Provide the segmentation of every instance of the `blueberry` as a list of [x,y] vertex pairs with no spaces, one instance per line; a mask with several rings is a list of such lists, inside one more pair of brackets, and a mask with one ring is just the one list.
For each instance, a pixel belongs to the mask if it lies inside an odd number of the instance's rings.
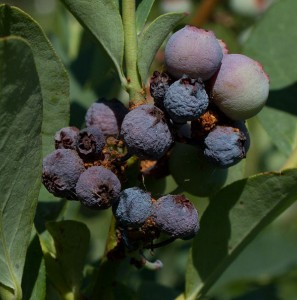
[[152,212],[152,202],[150,194],[137,187],[131,187],[133,188],[128,188],[122,191],[119,198],[113,205],[112,209],[118,224],[123,226],[130,227],[139,227],[144,224],[147,219],[151,216]]
[[206,137],[204,141],[204,154],[208,160],[214,164],[218,167],[223,168],[227,168],[236,164],[242,159],[246,157],[250,142],[248,132],[243,122],[241,124],[237,123],[237,127],[227,126],[216,126]]
[[55,148],[58,149],[70,149],[75,150],[76,146],[76,139],[79,132],[79,129],[75,127],[65,127],[56,132],[56,133],[54,137],[55,143]]
[[197,118],[205,112],[207,108],[209,103],[208,96],[204,88],[204,85],[196,80],[193,80],[186,76],[181,79],[176,81],[171,85],[166,93],[164,100],[164,106],[169,115],[173,121],[178,123],[182,123],[193,120]]
[[115,200],[119,197],[121,188],[121,184],[119,180],[115,174],[111,171],[101,166],[94,166],[89,168],[81,174],[76,185],[76,193],[78,198],[82,204],[90,208],[95,209],[105,209],[110,207]]
[[128,112],[128,110],[120,101],[116,99],[108,100],[102,100],[99,102],[93,103],[87,111],[85,118],[86,123],[87,127],[91,126],[95,126],[99,128],[105,136],[112,136],[117,137],[119,133],[122,122],[125,116]]
[[234,120],[244,120],[255,116],[263,107],[268,97],[269,89],[269,79],[262,66],[256,61],[244,55],[238,54],[226,54],[223,59],[221,67],[211,80],[213,86],[212,87],[211,94],[213,102],[225,115]]
[[142,159],[149,159],[156,160],[162,157],[170,147],[173,142],[172,136],[162,111],[153,105],[148,104],[139,106],[128,113],[124,118],[121,129],[121,134],[127,146],[129,153],[134,154]]
[[91,126],[80,131],[77,137],[76,144],[76,148],[79,155],[85,160],[94,160],[99,158],[102,151],[105,145],[105,137],[102,132],[99,128],[95,126]]
[[219,68],[223,55],[221,47],[213,32],[197,28],[195,26],[187,26],[176,32],[170,37],[165,48],[165,63],[168,73],[176,78],[181,78],[184,73],[192,78],[201,79],[204,81],[209,79]]
[[155,105],[161,109],[163,110],[163,101],[166,93],[168,89],[172,82],[172,80],[167,73],[160,73],[156,70],[150,80],[150,91],[151,95],[154,99]]
[[85,170],[83,162],[78,155],[74,150],[66,149],[57,149],[48,155],[43,159],[42,182],[48,191],[58,197],[70,199],[76,199],[75,187],[80,175]]
[[155,222],[159,229],[172,237],[184,239],[189,239],[194,237],[199,230],[199,226],[198,213],[196,209],[190,201],[183,195],[167,195],[160,198],[154,203],[154,207],[153,218]]

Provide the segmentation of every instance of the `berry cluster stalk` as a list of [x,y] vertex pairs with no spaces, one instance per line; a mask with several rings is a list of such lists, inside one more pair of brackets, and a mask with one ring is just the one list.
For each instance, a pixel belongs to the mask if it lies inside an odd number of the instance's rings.
[[125,59],[127,80],[127,84],[126,88],[129,93],[130,100],[130,104],[136,103],[144,100],[144,96],[142,92],[142,86],[139,77],[137,67],[137,42],[136,23],[135,8],[136,10],[135,0],[122,0],[122,15],[124,32],[125,46]]

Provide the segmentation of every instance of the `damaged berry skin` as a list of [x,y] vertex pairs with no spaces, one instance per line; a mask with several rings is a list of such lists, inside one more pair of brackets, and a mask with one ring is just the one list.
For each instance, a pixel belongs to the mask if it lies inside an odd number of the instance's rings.
[[204,141],[204,154],[207,159],[216,166],[220,168],[227,168],[232,166],[238,163],[241,159],[245,158],[249,147],[250,143],[248,132],[243,122],[236,127],[226,126],[216,126],[207,136]]
[[156,160],[162,157],[170,147],[173,142],[173,139],[171,133],[164,117],[164,113],[159,109],[153,105],[146,104],[139,106],[128,113],[123,121],[121,129],[121,135],[123,138],[128,149],[128,152],[137,156],[141,159],[147,159]]
[[94,126],[98,127],[102,132],[106,136],[111,136],[118,137],[119,133],[122,122],[125,116],[128,112],[128,110],[121,102],[116,99],[108,100],[104,100],[92,104],[87,111],[85,118],[86,125],[87,127]]
[[83,162],[76,152],[76,151],[68,149],[58,149],[47,155],[43,160],[42,181],[47,190],[55,196],[72,200],[76,200],[77,199],[75,191],[75,187],[79,177],[85,170]]
[[184,239],[190,239],[194,237],[197,233],[199,229],[199,224],[198,213],[196,209],[192,203],[183,195],[167,195],[160,198],[154,203],[154,207],[153,218],[157,226],[162,231],[172,237]]
[[94,160],[99,158],[102,151],[105,145],[105,137],[99,128],[94,126],[91,126],[80,131],[77,137],[76,144],[76,149],[80,157],[81,157],[85,160]]
[[75,150],[76,148],[76,139],[79,132],[79,129],[75,127],[65,127],[56,132],[55,137],[54,135],[55,147],[57,149],[70,149]]
[[238,54],[225,54],[221,66],[217,74],[215,74],[211,80],[212,84],[211,97],[214,103],[225,115],[234,120],[245,120],[254,116],[263,108],[268,97],[269,91],[269,77],[264,71],[262,66],[256,61],[244,55]]
[[200,79],[204,81],[209,79],[218,69],[223,57],[223,53],[220,45],[213,32],[197,28],[196,27],[188,25],[176,32],[170,37],[165,48],[165,64],[169,74],[176,78],[181,78],[185,74],[191,77],[191,78]]
[[139,227],[144,224],[147,219],[151,216],[152,212],[153,206],[150,194],[137,187],[131,187],[133,188],[128,188],[122,191],[118,200],[114,203],[112,208],[115,217],[119,225],[127,227]]
[[109,208],[115,200],[119,197],[121,188],[121,184],[119,180],[115,174],[111,171],[103,167],[99,166],[94,166],[89,168],[81,174],[76,185],[76,193],[78,198],[82,204],[92,209],[100,210]]
[[175,82],[171,85],[166,93],[164,100],[164,106],[169,115],[174,122],[179,123],[183,123],[194,120],[202,115],[206,110],[208,106],[209,102],[208,96],[204,88],[204,85],[196,80],[193,80],[186,76],[183,77],[183,78]]

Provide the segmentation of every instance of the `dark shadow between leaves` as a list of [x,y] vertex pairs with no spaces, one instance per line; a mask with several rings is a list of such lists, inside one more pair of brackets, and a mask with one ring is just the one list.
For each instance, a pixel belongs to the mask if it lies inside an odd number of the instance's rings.
[[43,256],[41,248],[38,237],[39,236],[35,235],[29,246],[27,251],[24,269],[22,281],[23,300],[27,300],[32,299],[32,293],[37,280],[40,269],[42,258]]
[[297,98],[297,82],[295,82],[295,83],[282,89],[276,90],[271,90],[269,96],[266,106],[274,108],[294,115],[297,115],[297,104],[296,106]]
[[84,107],[80,104],[74,100],[74,101],[71,102],[70,107],[70,122],[71,126],[74,126],[80,129],[81,127],[82,129],[84,125],[85,127],[85,116],[87,111],[85,107]]
[[212,199],[210,199],[210,203],[203,215],[201,219],[199,232],[193,243],[192,254],[193,263],[200,276],[202,281],[205,282],[219,266],[224,258],[228,255],[228,244],[231,234],[231,226],[229,216],[230,210],[234,207],[246,185],[247,179],[244,179],[228,186],[222,190]]

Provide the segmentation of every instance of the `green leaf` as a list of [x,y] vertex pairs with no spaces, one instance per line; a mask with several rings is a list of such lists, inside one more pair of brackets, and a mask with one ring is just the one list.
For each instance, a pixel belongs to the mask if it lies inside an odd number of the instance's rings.
[[259,61],[264,67],[264,69],[270,77],[271,89],[267,105],[270,108],[264,108],[262,112],[257,116],[275,144],[284,154],[288,156],[297,143],[296,139],[297,127],[297,121],[296,117],[297,113],[296,105],[297,75],[297,68],[293,67],[297,64],[296,47],[297,33],[296,29],[297,25],[296,13],[297,9],[297,2],[294,0],[285,0],[281,1],[277,1],[267,12],[260,21],[253,29],[251,34],[244,47],[244,54],[245,54]]
[[162,15],[156,19],[143,31],[139,37],[138,44],[138,67],[139,73],[141,77],[142,82],[145,83],[148,75],[151,64],[154,58],[156,53],[168,35],[174,28],[186,15],[185,13],[168,13],[163,15]]
[[155,1],[156,0],[142,0],[140,4],[138,6],[136,12],[136,28],[138,33],[140,33],[143,29],[145,25],[150,12]]
[[41,237],[41,244],[45,259],[47,274],[49,279],[61,295],[72,294],[75,299],[79,299],[80,289],[82,278],[82,272],[88,248],[90,236],[88,228],[82,223],[74,221],[63,221],[59,222],[48,222],[46,225],[48,232],[43,233]]
[[0,36],[6,36],[13,35],[22,37],[29,42],[33,53],[39,78],[43,99],[43,116],[42,133],[43,155],[50,153],[54,148],[53,137],[56,131],[69,124],[69,81],[65,70],[60,60],[57,56],[49,41],[40,27],[31,17],[16,7],[11,7],[7,5],[0,5]]
[[275,219],[282,212],[296,200],[297,196],[297,170],[293,169],[280,173],[268,173],[254,176],[236,182],[223,189],[211,199],[208,207],[204,213],[201,220],[201,228],[197,236],[194,240],[188,267],[187,274],[186,299],[199,299],[206,295],[209,290],[212,286],[220,277],[225,270],[245,247],[264,227]]
[[41,183],[41,134],[42,112],[42,96],[33,56],[29,44],[23,39],[16,37],[0,38],[0,134],[1,138],[0,149],[0,182],[1,190],[0,213],[0,281],[4,290],[9,290],[13,294],[13,299],[22,299],[21,283],[26,253],[30,238],[38,195]]
[[124,35],[121,17],[116,4],[113,0],[91,0],[87,1],[83,0],[61,0],[68,10],[72,13],[85,29],[87,29],[104,48],[114,63],[120,77],[122,79],[123,75],[122,68],[122,64],[124,49]]

